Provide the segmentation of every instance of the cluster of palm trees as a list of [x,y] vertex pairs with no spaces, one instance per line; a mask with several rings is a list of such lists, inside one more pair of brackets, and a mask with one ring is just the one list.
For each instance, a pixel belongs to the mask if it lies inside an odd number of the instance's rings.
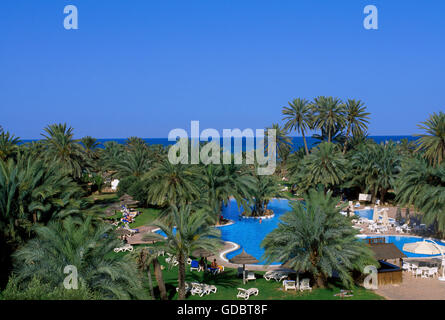
[[[382,200],[389,199],[400,205],[413,207],[424,215],[426,223],[434,225],[440,233],[445,230],[445,114],[439,111],[418,127],[426,131],[418,140],[376,144],[366,133],[369,116],[363,102],[350,99],[345,102],[333,97],[316,97],[312,102],[298,97],[282,110],[284,125],[275,124],[280,169],[272,176],[257,175],[256,165],[239,164],[173,165],[167,160],[168,146],[148,145],[143,139],[131,137],[123,144],[112,141],[102,144],[88,136],[76,141],[72,128],[64,124],[48,125],[39,141],[24,143],[8,132],[0,131],[0,243],[3,253],[0,262],[3,288],[10,276],[10,291],[32,285],[59,290],[64,264],[78,264],[85,295],[106,298],[131,298],[144,296],[139,281],[143,275],[136,269],[149,270],[153,266],[162,298],[166,298],[157,256],[159,249],[175,255],[179,263],[178,273],[179,297],[185,298],[185,261],[194,249],[216,250],[220,244],[218,232],[212,226],[219,223],[223,206],[233,197],[246,215],[260,216],[269,213],[268,204],[271,198],[292,196],[283,191],[283,175],[290,190],[305,199],[305,204],[298,204],[282,218],[282,224],[263,241],[268,261],[288,261],[294,268],[312,273],[322,286],[335,270],[346,285],[351,283],[350,272],[370,261],[367,251],[353,242],[354,232],[349,221],[335,214],[336,196],[356,197],[360,192],[368,192]],[[120,179],[118,194],[128,193],[143,204],[162,208],[162,214],[156,223],[166,236],[155,246],[140,251],[136,262],[127,261],[120,255],[106,256],[116,240],[86,197],[93,192],[100,192],[111,176]],[[303,135],[304,147],[294,151],[292,141],[288,136],[292,132]],[[319,141],[311,148],[306,141],[310,130],[318,132],[312,136]],[[116,275],[124,264],[129,278]]]

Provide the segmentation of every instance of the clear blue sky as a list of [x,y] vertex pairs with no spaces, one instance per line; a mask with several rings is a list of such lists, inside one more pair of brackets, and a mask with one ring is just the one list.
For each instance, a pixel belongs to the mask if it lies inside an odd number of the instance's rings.
[[[373,116],[369,129],[371,135],[400,135],[418,133],[417,124],[433,112],[445,109],[445,1],[343,0],[125,0],[0,0],[0,125],[24,139],[38,138],[44,126],[51,123],[66,122],[75,128],[76,137],[91,135],[97,138],[165,137],[172,128],[189,128],[191,120],[200,120],[202,128],[261,128],[281,120],[281,109],[291,98],[300,97],[311,99],[319,94],[364,100]],[[379,30],[364,30],[362,22],[364,18],[363,7],[373,3],[379,10]],[[64,5],[75,4],[79,11],[79,30],[63,29]]]

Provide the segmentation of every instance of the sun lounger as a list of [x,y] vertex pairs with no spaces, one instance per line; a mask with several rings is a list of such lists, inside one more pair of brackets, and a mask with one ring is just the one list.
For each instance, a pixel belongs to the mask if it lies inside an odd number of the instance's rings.
[[198,261],[194,260],[192,260],[190,266],[191,264],[190,268],[190,272],[191,271],[195,270],[199,272],[200,270],[201,272],[201,268]]
[[248,271],[246,280],[256,280],[255,273],[253,272],[249,272]]
[[297,288],[296,281],[292,280],[285,280],[284,279],[283,284],[285,291],[290,290],[297,290]]
[[307,290],[312,291],[312,289],[310,285],[310,279],[306,278],[305,278],[301,280],[299,288],[301,292],[302,291]]
[[238,291],[237,298],[242,298],[246,300],[248,300],[252,294],[256,296],[259,294],[259,290],[256,288],[252,288],[248,289],[238,288]]

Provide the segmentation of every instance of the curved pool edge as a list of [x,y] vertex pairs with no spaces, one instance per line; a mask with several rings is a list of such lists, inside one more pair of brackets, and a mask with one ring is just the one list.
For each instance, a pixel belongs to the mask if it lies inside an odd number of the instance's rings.
[[[424,239],[430,239],[436,242],[438,241],[440,242],[444,242],[445,240],[445,239],[437,239],[429,237],[423,237],[418,235],[404,234],[391,233],[385,234],[372,234],[360,233],[360,234],[356,236],[360,238],[373,237],[385,237],[389,236],[396,237],[400,237]],[[408,260],[412,259],[416,260],[421,259],[431,259],[436,258],[436,259],[442,255],[438,254],[436,255],[425,255],[413,257],[408,257],[404,258],[404,260]],[[400,251],[404,252],[403,250]]]

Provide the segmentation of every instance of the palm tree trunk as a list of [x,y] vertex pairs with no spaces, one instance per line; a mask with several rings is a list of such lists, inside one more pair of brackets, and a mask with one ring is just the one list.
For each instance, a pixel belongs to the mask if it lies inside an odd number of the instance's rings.
[[301,130],[302,135],[304,143],[306,155],[310,155],[309,154],[306,138],[305,135],[304,130]]
[[158,283],[158,287],[160,291],[160,296],[161,300],[166,300],[168,299],[165,285],[163,278],[162,271],[160,267],[160,265],[156,257],[153,261],[154,270],[157,283]]
[[186,293],[185,288],[185,261],[183,253],[182,252],[178,254],[178,281],[179,295],[178,300],[185,300]]
[[147,267],[147,272],[149,287],[150,293],[153,300],[155,298],[153,284],[151,272],[151,269],[149,265]]
[[34,211],[32,216],[33,218],[33,223],[36,224],[37,220],[37,213],[35,212]]
[[343,150],[343,154],[345,154],[346,153],[347,145],[349,139],[350,129],[350,123],[348,123],[347,133],[346,134],[346,138]]

